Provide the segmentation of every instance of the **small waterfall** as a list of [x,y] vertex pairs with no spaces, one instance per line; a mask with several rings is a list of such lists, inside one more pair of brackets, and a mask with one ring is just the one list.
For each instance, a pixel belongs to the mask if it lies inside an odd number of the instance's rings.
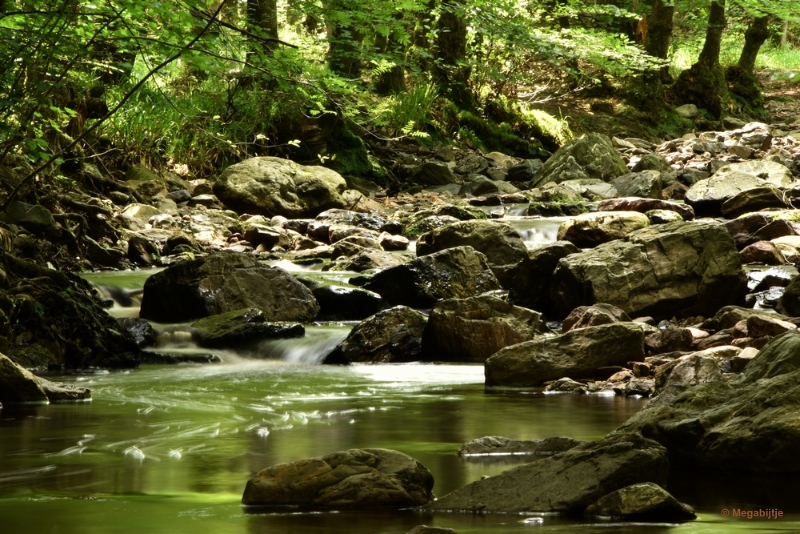
[[272,340],[261,342],[255,356],[271,359],[277,359],[293,363],[320,364],[333,349],[346,338],[350,331],[350,327],[338,326],[314,326],[306,328],[306,335],[302,338]]
[[529,249],[535,249],[558,240],[558,230],[565,218],[534,218],[536,219],[524,218],[514,219],[510,218],[506,218],[501,221],[510,225],[518,232],[528,248]]

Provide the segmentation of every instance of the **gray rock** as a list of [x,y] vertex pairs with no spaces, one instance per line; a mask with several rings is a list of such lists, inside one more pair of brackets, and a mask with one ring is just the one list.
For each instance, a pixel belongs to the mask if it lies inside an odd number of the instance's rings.
[[613,492],[603,497],[586,509],[585,515],[608,517],[633,521],[662,522],[681,522],[696,519],[693,509],[688,505],[681,503],[665,490],[655,483],[647,482],[632,485]]
[[661,172],[656,170],[645,170],[640,172],[625,174],[610,181],[611,185],[618,191],[618,195],[622,197],[638,197],[660,199],[662,189]]
[[672,211],[680,215],[683,220],[690,220],[694,219],[694,211],[691,206],[682,203],[664,200],[628,197],[626,198],[620,198],[604,200],[598,206],[598,211],[634,211],[647,214],[646,213],[653,210],[667,210]]
[[402,453],[387,449],[350,449],[325,456],[269,467],[259,472],[247,482],[241,503],[248,506],[302,506],[348,508],[394,508],[419,506],[428,503],[432,498],[433,477],[427,468],[412,458]]
[[468,246],[485,255],[490,265],[499,265],[516,264],[527,256],[527,249],[522,239],[517,231],[509,225],[489,221],[473,220],[453,223],[435,229],[420,236],[417,242],[417,256],[423,256],[454,247]]
[[55,230],[56,224],[52,213],[48,209],[41,205],[37,204],[33,205],[16,200],[11,202],[6,210],[0,214],[0,220],[8,224],[14,224],[20,226],[33,233],[41,233]]
[[48,403],[48,397],[44,389],[35,375],[18,365],[5,355],[0,354],[0,402],[13,403]]
[[781,164],[767,161],[748,161],[746,162],[729,164],[722,167],[709,178],[699,181],[690,187],[685,196],[686,202],[692,206],[696,212],[706,214],[718,214],[724,202],[742,192],[771,184],[780,187],[789,185],[792,180],[791,171]]
[[635,211],[612,211],[608,212],[593,212],[582,214],[564,221],[558,229],[558,241],[569,241],[581,248],[589,248],[625,237],[633,231],[648,227],[650,223],[646,215]]
[[507,173],[507,181],[512,182],[530,182],[536,174],[541,170],[544,164],[538,159],[528,159],[509,167]]
[[680,313],[710,315],[724,305],[737,303],[746,292],[745,277],[738,252],[724,227],[716,223],[706,222],[685,222],[652,226],[629,234],[624,241],[616,241],[600,245],[594,249],[565,257],[559,263],[553,275],[551,297],[556,304],[554,315],[562,317],[578,306],[603,302],[615,305],[631,316],[669,316]]
[[244,308],[256,308],[263,311],[268,321],[309,321],[317,315],[318,306],[311,292],[286,271],[276,267],[263,267],[251,256],[242,253],[222,252],[205,257],[179,263],[149,277],[145,283],[140,314],[142,318],[162,323],[184,322]]
[[609,304],[603,303],[598,303],[591,306],[581,306],[572,311],[562,322],[562,333],[592,326],[597,326],[619,322],[630,322],[631,320],[627,314],[621,309]]
[[644,155],[634,166],[632,170],[635,174],[641,171],[650,170],[665,172],[671,172],[673,169],[662,155],[658,153],[650,153]]
[[665,224],[673,222],[679,222],[684,220],[681,215],[673,211],[667,210],[651,210],[644,213],[646,214],[651,225],[656,224]]
[[364,287],[381,295],[386,302],[391,305],[401,304],[419,308],[431,308],[437,301],[447,298],[464,298],[499,289],[499,284],[484,255],[469,246],[459,246],[416,258],[410,262],[383,270],[374,276]]
[[553,338],[536,339],[507,347],[497,352],[485,362],[485,382],[487,387],[540,387],[547,381],[567,376],[571,378],[592,378],[600,367],[623,366],[632,361],[644,361],[644,327],[638,323],[616,323],[573,330]]
[[515,193],[520,190],[509,182],[501,181],[496,181],[484,176],[476,175],[462,185],[458,192],[458,196],[471,195],[475,196],[488,195],[498,195]]
[[612,142],[607,136],[597,133],[590,133],[563,146],[550,157],[531,182],[532,188],[551,181],[558,183],[575,179],[594,178],[607,182],[628,172],[624,161],[614,148]]
[[729,218],[734,218],[745,213],[758,211],[767,208],[786,208],[787,204],[785,198],[784,191],[780,188],[771,184],[767,184],[762,186],[742,191],[724,201],[720,208],[722,215]]
[[675,112],[679,115],[684,118],[691,119],[698,115],[698,109],[696,105],[692,104],[685,104],[676,108],[675,107]]
[[538,335],[549,332],[542,316],[538,312],[515,306],[493,296],[479,296],[463,299],[449,299],[437,303],[431,312],[423,336],[423,353],[427,361],[484,362],[487,358],[502,348],[532,339]]
[[155,332],[151,324],[145,319],[129,317],[119,318],[117,320],[121,327],[127,331],[133,337],[136,342],[137,346],[141,348],[156,345]]
[[272,339],[304,337],[305,330],[302,325],[294,323],[269,323],[263,311],[253,308],[244,308],[203,318],[193,323],[194,337],[200,346],[210,348],[225,348],[236,349],[251,347],[265,340]]
[[80,402],[92,399],[90,389],[67,384],[52,382],[40,377],[36,377],[39,383],[46,394],[48,399],[52,403]]
[[551,437],[539,440],[514,440],[509,438],[497,436],[486,436],[466,443],[459,448],[457,455],[462,456],[510,455],[552,455],[569,450],[587,442],[566,437]]
[[428,318],[422,314],[404,306],[397,306],[373,315],[355,326],[345,340],[332,351],[323,362],[327,364],[344,364],[356,362],[381,363],[418,361],[422,359],[421,347],[423,332]]
[[272,157],[258,157],[248,159],[226,168],[213,185],[214,194],[226,205],[237,212],[266,215],[283,215],[290,218],[314,216],[325,210],[333,208],[343,208],[345,204],[341,195],[347,187],[345,180],[335,171],[319,166],[303,166],[288,160]]
[[666,448],[631,432],[626,435],[618,435],[582,445],[557,455],[507,470],[497,475],[475,482],[442,497],[425,506],[426,511],[460,511],[478,513],[508,513],[543,512],[582,513],[586,507],[611,492],[641,482],[652,482],[665,486],[669,465]]
[[417,183],[429,186],[435,186],[446,185],[456,183],[456,177],[451,167],[445,163],[433,162],[428,161],[422,164],[414,175],[413,179]]

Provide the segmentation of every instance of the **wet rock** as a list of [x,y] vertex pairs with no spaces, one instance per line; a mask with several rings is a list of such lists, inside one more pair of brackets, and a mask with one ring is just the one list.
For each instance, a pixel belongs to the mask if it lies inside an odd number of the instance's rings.
[[317,315],[318,306],[311,292],[287,272],[277,267],[263,267],[252,257],[242,253],[220,252],[205,257],[179,263],[149,277],[145,283],[140,314],[142,318],[162,323],[184,322],[244,308],[256,308],[263,311],[268,321],[309,321]]
[[325,210],[333,208],[343,208],[345,204],[341,195],[347,187],[345,180],[335,171],[319,166],[303,166],[288,160],[272,157],[257,157],[248,159],[227,168],[214,183],[213,188],[214,193],[224,204],[237,212],[268,215],[283,215],[289,218],[314,216]]
[[614,211],[610,212],[594,212],[582,214],[563,222],[558,231],[558,239],[573,242],[578,248],[590,248],[611,241],[623,238],[632,232],[649,226],[649,219],[643,214],[633,211]]
[[614,148],[609,138],[603,134],[591,133],[569,142],[558,150],[547,161],[531,182],[532,188],[551,181],[557,183],[575,179],[594,178],[607,182],[628,172],[625,162]]
[[567,256],[560,261],[553,275],[551,297],[556,304],[553,315],[563,317],[575,307],[602,302],[612,304],[622,309],[631,316],[665,316],[683,313],[691,315],[709,315],[725,305],[736,303],[743,298],[746,288],[740,257],[729,235],[721,225],[708,222],[686,222],[658,225],[631,233],[623,240],[599,245],[595,249]]
[[680,215],[683,220],[690,220],[694,219],[694,210],[686,204],[664,200],[628,197],[603,200],[598,206],[598,211],[633,211],[641,213],[646,213],[652,210],[667,210],[672,211]]
[[11,403],[48,403],[48,397],[45,391],[35,375],[15,363],[5,355],[0,354],[0,402]]
[[320,307],[318,320],[362,320],[379,312],[383,306],[383,299],[376,293],[358,288],[324,284],[312,288],[312,292]]
[[427,319],[424,315],[404,306],[397,306],[388,310],[381,311],[356,325],[344,341],[333,350],[323,361],[327,364],[343,364],[357,362],[380,363],[420,361],[422,354],[422,337]]
[[67,384],[52,382],[40,377],[36,378],[47,396],[48,400],[53,403],[77,402],[91,399],[91,391],[87,388]]
[[139,348],[155,345],[155,332],[152,326],[146,319],[134,318],[130,318],[118,318],[117,320],[121,327],[125,329],[133,338]]
[[272,466],[261,471],[248,481],[242,499],[242,504],[250,506],[301,506],[351,508],[395,508],[421,506],[432,500],[433,477],[427,468],[409,456],[389,449],[350,449],[325,456]]
[[638,197],[660,199],[662,190],[661,172],[656,170],[644,170],[639,172],[631,173],[623,175],[614,179],[610,182],[622,197]]
[[435,527],[424,525],[418,525],[405,534],[457,534],[457,531],[453,529],[441,527]]
[[538,335],[549,332],[542,316],[538,312],[515,306],[493,296],[479,296],[465,299],[449,299],[437,303],[431,311],[423,336],[423,353],[427,361],[482,362],[502,348],[532,339]]
[[629,486],[613,492],[603,497],[586,509],[585,515],[606,517],[641,522],[682,522],[696,519],[693,509],[688,505],[681,503],[659,485],[648,482]]
[[466,443],[459,448],[457,455],[462,456],[505,455],[552,455],[569,450],[586,443],[585,441],[573,439],[568,437],[553,437],[537,440],[518,440],[497,436],[486,436]]
[[424,509],[434,511],[460,511],[478,513],[507,513],[542,512],[582,513],[586,507],[613,491],[641,482],[653,482],[664,486],[669,468],[666,449],[655,442],[634,434],[607,437],[600,441],[584,444],[554,456],[506,470],[498,475],[474,482],[426,505]]
[[417,256],[423,256],[454,247],[470,246],[475,250],[485,255],[490,265],[499,265],[516,264],[527,256],[527,249],[518,232],[506,224],[487,221],[474,220],[456,222],[433,230],[420,236],[417,242]]
[[560,259],[580,251],[575,245],[567,241],[560,241],[544,246],[528,253],[528,257],[524,258],[517,268],[509,288],[509,302],[536,310],[547,314],[551,308],[550,289],[552,276]]
[[770,265],[782,265],[786,263],[783,254],[777,245],[768,241],[758,241],[742,249],[740,253],[741,257],[743,263],[761,264]]
[[221,359],[217,356],[212,354],[176,354],[148,351],[142,351],[141,364],[160,365],[174,365],[190,363],[199,364],[220,363]]
[[484,255],[469,246],[459,246],[419,257],[407,263],[389,268],[376,274],[364,287],[379,294],[391,305],[401,304],[421,308],[431,308],[437,301],[447,298],[465,298],[501,288]]
[[602,303],[598,303],[591,306],[581,306],[573,310],[562,322],[562,333],[588,327],[619,322],[630,322],[631,320],[625,312],[613,305]]
[[623,366],[632,361],[644,361],[644,333],[642,325],[635,323],[615,323],[570,331],[557,337],[528,341],[502,349],[485,361],[486,386],[521,387],[538,387],[549,381],[565,376],[573,378],[590,378],[595,376],[598,368],[617,365]]
[[294,323],[275,323],[267,322],[267,318],[263,311],[255,308],[245,308],[206,317],[193,323],[194,336],[200,346],[210,348],[229,348],[233,349],[250,347],[268,339],[293,338],[304,336],[305,330],[302,325]]

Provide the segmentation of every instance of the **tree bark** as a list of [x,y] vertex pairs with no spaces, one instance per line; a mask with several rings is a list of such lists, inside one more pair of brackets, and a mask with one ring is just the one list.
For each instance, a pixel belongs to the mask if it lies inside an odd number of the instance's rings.
[[[394,57],[396,63],[392,68],[378,76],[374,83],[376,91],[381,95],[395,94],[406,90],[405,77],[405,68],[400,64],[401,46],[394,37],[393,35],[387,35],[375,34],[375,45],[378,51],[386,55],[390,58]],[[402,12],[395,13],[395,19],[400,20],[403,16]]]
[[756,58],[761,47],[769,36],[769,27],[768,29],[769,16],[761,16],[753,19],[745,33],[745,42],[737,65],[746,72],[750,74],[754,72]]
[[675,5],[664,5],[663,0],[654,0],[653,4],[652,13],[647,20],[647,38],[644,44],[646,52],[651,56],[663,59],[667,58],[671,36],[673,31],[673,18],[675,10]]
[[[250,31],[264,37],[274,39],[278,39],[278,27],[277,4],[277,0],[247,0],[247,24]],[[270,44],[265,51],[270,54],[274,50]]]
[[467,24],[458,4],[451,8],[443,10],[437,23],[438,30],[437,43],[437,77],[443,90],[451,99],[457,105],[463,109],[472,109],[474,105],[474,98],[469,88],[468,83],[471,72],[470,67],[461,64],[466,58]]
[[722,34],[727,24],[725,16],[725,0],[716,0],[711,3],[708,25],[704,45],[699,57],[698,62],[703,63],[710,68],[714,68],[719,67],[719,59],[720,55]]
[[782,49],[788,48],[789,40],[789,24],[787,20],[784,20],[782,26],[781,38],[780,45]]
[[351,13],[350,22],[345,25],[328,16],[325,22],[329,45],[327,56],[328,65],[331,70],[344,77],[358,77],[362,71],[360,48],[364,36],[359,30],[352,10],[352,6],[341,0],[329,0],[324,3],[325,10],[330,12]]

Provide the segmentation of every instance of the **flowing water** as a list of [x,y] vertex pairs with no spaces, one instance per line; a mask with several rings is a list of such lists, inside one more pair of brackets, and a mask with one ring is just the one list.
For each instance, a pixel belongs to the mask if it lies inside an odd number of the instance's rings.
[[[420,524],[454,528],[460,533],[512,534],[531,531],[605,533],[800,531],[800,483],[784,480],[678,476],[669,482],[672,493],[698,510],[701,519],[686,525],[648,525],[576,520],[554,517],[533,518],[514,515],[426,514],[408,510],[364,512],[341,511],[315,512],[291,509],[252,513],[238,504],[247,479],[264,467],[350,448],[387,447],[409,454],[429,468],[436,479],[434,491],[438,496],[526,461],[531,457],[458,458],[459,445],[478,437],[495,434],[518,439],[538,439],[558,435],[588,440],[600,438],[644,406],[645,400],[601,395],[544,394],[536,392],[485,392],[482,366],[429,364],[325,366],[316,363],[348,333],[349,325],[327,324],[309,327],[305,339],[268,341],[246,356],[217,351],[222,363],[143,366],[136,370],[49,377],[93,389],[92,402],[38,406],[6,405],[0,412],[0,534],[56,533],[69,534],[212,532],[216,534],[318,533],[401,534]],[[140,288],[146,273],[117,273],[92,276],[95,283]],[[785,515],[778,520],[723,517],[721,510],[749,510],[774,507]],[[116,315],[132,315],[129,309],[114,309]]]

